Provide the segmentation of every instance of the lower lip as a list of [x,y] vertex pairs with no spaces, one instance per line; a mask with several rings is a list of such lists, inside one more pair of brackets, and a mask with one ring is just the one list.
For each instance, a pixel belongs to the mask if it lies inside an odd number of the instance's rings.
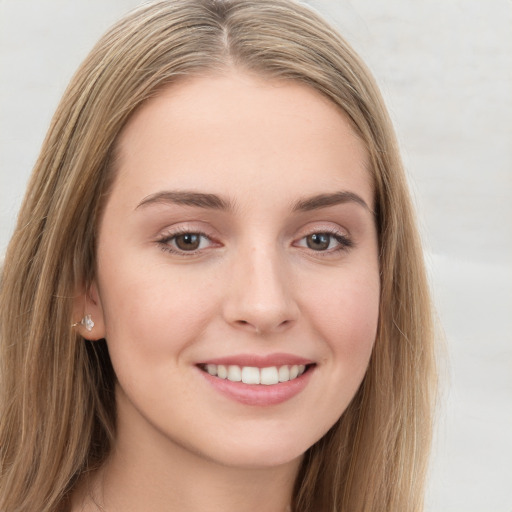
[[301,392],[307,384],[315,367],[309,367],[307,371],[300,376],[292,380],[272,385],[251,385],[240,382],[233,382],[226,379],[215,377],[200,369],[198,369],[207,381],[218,391],[229,398],[245,405],[258,406],[267,406],[280,404],[289,400]]

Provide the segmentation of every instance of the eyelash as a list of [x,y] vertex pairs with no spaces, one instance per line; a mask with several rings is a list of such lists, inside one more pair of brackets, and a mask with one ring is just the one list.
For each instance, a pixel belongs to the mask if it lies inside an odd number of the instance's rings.
[[[324,257],[328,257],[334,254],[338,253],[342,251],[347,251],[353,247],[354,243],[347,235],[343,234],[338,231],[334,229],[322,229],[313,231],[306,235],[300,238],[297,243],[302,241],[314,235],[326,235],[330,237],[329,246],[333,239],[338,243],[337,247],[325,250],[316,250],[309,248],[315,256]],[[304,247],[302,244],[300,247]]]
[[198,254],[205,249],[201,248],[194,250],[189,251],[181,250],[170,245],[170,242],[174,240],[175,241],[177,237],[185,235],[195,235],[208,240],[214,243],[210,236],[203,232],[184,228],[175,231],[171,234],[166,235],[159,239],[157,241],[161,249],[165,252],[182,256],[193,256]]
[[[347,251],[354,246],[353,241],[345,235],[335,230],[325,229],[323,230],[313,231],[303,236],[296,242],[293,245],[297,247],[304,247],[308,249],[317,256],[324,257],[343,251]],[[181,250],[170,245],[170,241],[175,241],[177,237],[185,235],[194,235],[206,239],[215,245],[215,241],[210,236],[203,232],[184,228],[177,230],[171,234],[166,235],[159,239],[157,241],[162,251],[181,256],[193,256],[198,254],[205,250],[205,248],[199,248],[191,251]],[[329,246],[333,238],[338,243],[337,247],[325,250],[315,250],[303,245],[296,245],[300,242],[314,235],[327,235],[331,238]]]

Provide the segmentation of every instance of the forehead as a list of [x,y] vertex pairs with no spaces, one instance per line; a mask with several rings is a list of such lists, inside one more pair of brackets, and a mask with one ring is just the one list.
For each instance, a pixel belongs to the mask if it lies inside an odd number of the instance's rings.
[[178,83],[167,86],[135,112],[121,134],[118,143],[118,169],[120,181],[136,181],[142,193],[150,194],[159,188],[172,186],[194,189],[200,185],[218,193],[234,184],[240,192],[246,185],[254,188],[266,185],[285,186],[291,194],[294,188],[310,188],[311,194],[324,192],[324,187],[355,188],[362,189],[368,204],[374,203],[366,150],[342,111],[334,103],[312,88],[296,82],[269,80],[243,73],[233,72],[225,75],[188,78]]

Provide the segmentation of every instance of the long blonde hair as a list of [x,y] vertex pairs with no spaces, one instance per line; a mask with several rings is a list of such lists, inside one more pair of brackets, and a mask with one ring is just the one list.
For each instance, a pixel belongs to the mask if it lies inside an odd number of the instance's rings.
[[115,435],[114,375],[104,341],[89,343],[71,329],[74,292],[91,281],[95,272],[96,227],[112,182],[116,139],[131,114],[162,87],[193,74],[217,73],[232,66],[271,78],[299,81],[321,92],[345,112],[368,151],[374,187],[380,250],[381,286],[380,316],[376,342],[365,379],[345,413],[324,437],[306,452],[295,486],[292,507],[295,512],[344,511],[361,512],[422,510],[424,482],[430,441],[434,375],[433,331],[430,301],[421,250],[403,170],[388,113],[370,73],[342,37],[309,8],[292,0],[164,0],[138,8],[114,26],[96,45],[71,82],[54,117],[29,184],[13,237],[7,251],[1,282],[0,311],[0,512],[51,512],[60,509],[84,473],[100,466],[109,454]]

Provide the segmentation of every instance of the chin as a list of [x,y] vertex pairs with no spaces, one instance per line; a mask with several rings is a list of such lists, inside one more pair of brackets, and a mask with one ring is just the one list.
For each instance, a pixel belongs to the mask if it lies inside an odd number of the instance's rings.
[[241,469],[254,470],[266,470],[292,464],[300,464],[303,456],[304,452],[297,453],[297,451],[287,451],[273,450],[272,452],[264,451],[252,451],[244,450],[244,453],[236,453],[228,454],[224,453],[221,457],[219,456],[215,457],[214,461],[224,466]]
[[[247,440],[234,440],[230,443],[217,444],[208,447],[203,456],[224,466],[251,469],[268,469],[290,464],[299,464],[305,452],[316,442],[316,438],[308,442],[304,442],[304,439],[298,439],[291,436],[280,436],[276,438],[272,438],[267,435],[261,435]],[[222,451],[216,448],[222,446]]]

